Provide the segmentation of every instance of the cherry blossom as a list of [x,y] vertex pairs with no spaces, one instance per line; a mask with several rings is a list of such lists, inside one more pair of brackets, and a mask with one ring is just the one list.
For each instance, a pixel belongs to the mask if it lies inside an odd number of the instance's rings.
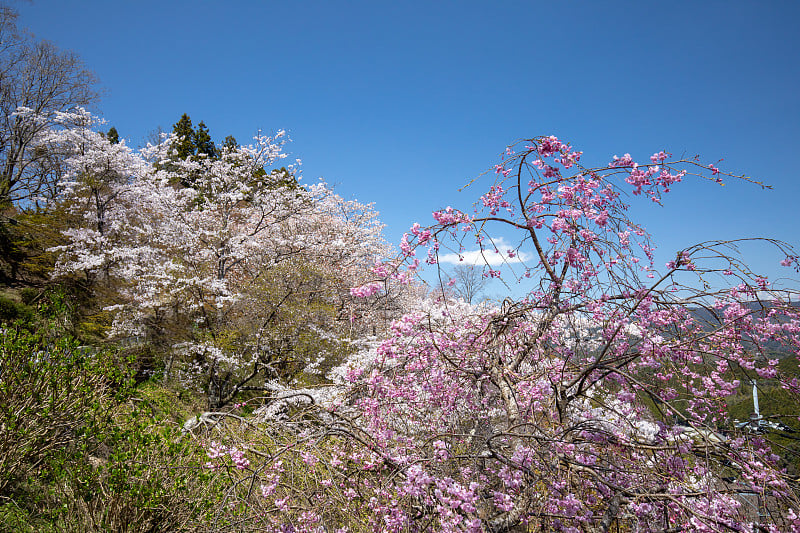
[[[625,189],[660,202],[671,185],[710,168],[692,160],[673,160],[666,151],[655,152],[650,165],[636,163],[630,155],[616,158],[607,168],[584,168],[572,147],[553,136],[530,139],[506,151],[494,182],[471,215],[450,207],[433,213],[435,225],[412,227],[403,239],[400,258],[374,265],[372,285],[360,284],[353,294],[366,296],[380,283],[413,273],[420,250],[435,263],[441,249],[459,253],[475,247],[491,256],[493,236],[501,229],[519,235],[513,250],[526,259],[496,267],[486,264],[485,274],[510,282],[533,281],[525,295],[494,306],[473,306],[441,296],[423,303],[392,324],[388,337],[336,372],[340,394],[330,402],[319,396],[317,425],[306,425],[295,437],[283,427],[288,443],[282,453],[308,465],[313,452],[315,473],[326,482],[285,483],[262,504],[316,496],[325,527],[339,527],[346,516],[364,517],[356,528],[378,531],[505,531],[522,528],[562,531],[610,530],[614,523],[633,530],[747,531],[755,527],[738,493],[747,492],[777,502],[763,526],[775,530],[793,527],[799,498],[765,438],[733,427],[724,402],[753,376],[769,377],[797,393],[797,383],[783,378],[774,362],[759,357],[765,342],[800,355],[797,294],[775,288],[730,254],[731,242],[705,242],[680,250],[662,272],[654,264],[654,246],[644,228],[628,218],[622,194]],[[284,507],[280,513],[266,513],[274,526],[303,523],[302,515]],[[784,257],[797,257],[788,244],[766,240]]]

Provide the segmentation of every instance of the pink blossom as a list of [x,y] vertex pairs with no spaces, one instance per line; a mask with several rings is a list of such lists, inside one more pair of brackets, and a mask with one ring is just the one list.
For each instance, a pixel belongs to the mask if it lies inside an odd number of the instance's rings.
[[371,296],[375,294],[381,290],[382,284],[375,282],[358,287],[350,288],[350,294],[355,297],[360,298],[366,298]]
[[623,157],[613,156],[613,162],[609,163],[609,167],[627,167],[633,165],[633,161],[630,154],[626,153]]
[[663,151],[660,151],[660,152],[653,154],[650,159],[655,164],[661,163],[667,159],[671,154],[669,154]]

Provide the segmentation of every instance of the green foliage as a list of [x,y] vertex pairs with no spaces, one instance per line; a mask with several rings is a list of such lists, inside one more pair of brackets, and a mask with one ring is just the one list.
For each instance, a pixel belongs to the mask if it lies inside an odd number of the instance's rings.
[[65,283],[46,288],[36,299],[36,312],[32,322],[19,322],[17,327],[24,327],[51,342],[66,337],[71,337],[74,333],[74,325],[79,316],[76,307],[77,299],[72,287]]
[[25,287],[19,290],[19,296],[22,302],[26,305],[32,305],[35,301],[42,293],[40,290],[32,287]]
[[77,326],[77,333],[79,337],[93,343],[99,343],[104,340],[111,325],[112,319],[110,315],[107,311],[102,311],[85,316]]
[[45,335],[11,326],[0,330],[0,425],[3,429],[0,436],[0,494],[36,469],[48,455],[69,445],[84,426],[92,424],[102,411],[111,386],[107,364],[106,359],[79,347],[75,341],[64,338],[52,340]]
[[45,521],[33,516],[30,510],[19,506],[16,501],[13,500],[0,504],[0,533],[47,533],[57,531],[53,526]]
[[[184,113],[179,120],[173,126],[173,133],[177,136],[177,140],[173,142],[171,147],[174,152],[172,156],[174,161],[204,157],[215,159],[219,157],[219,151],[213,141],[210,134],[209,129],[202,121],[194,128],[190,117]],[[181,185],[188,187],[192,187],[197,177],[193,175],[188,175],[181,178]]]
[[0,280],[14,281],[17,278],[20,264],[24,260],[25,256],[24,250],[19,245],[18,240],[19,228],[17,227],[18,223],[17,219],[4,216],[0,212]]
[[217,324],[213,337],[214,344],[228,356],[242,358],[254,345],[258,347],[257,358],[252,367],[243,365],[225,372],[216,366],[209,376],[210,397],[218,398],[217,403],[210,402],[213,409],[236,399],[242,390],[259,390],[269,381],[277,380],[289,386],[310,386],[325,383],[324,375],[350,353],[352,346],[339,338],[335,292],[338,282],[335,276],[305,261],[297,260],[267,270],[248,288],[242,301],[227,314],[224,323]]
[[176,151],[176,159],[185,159],[196,154],[195,135],[191,119],[188,115],[184,113],[179,120],[173,126],[173,133],[179,137],[171,148]]
[[233,151],[238,147],[238,143],[235,137],[229,134],[224,140],[222,148],[229,151]]
[[271,175],[273,182],[275,188],[285,187],[291,189],[296,189],[299,185],[296,176],[288,171],[285,167],[280,167],[282,168],[272,170]]
[[211,472],[201,466],[206,458],[202,446],[180,431],[180,422],[188,417],[192,406],[182,403],[175,392],[148,381],[135,386],[132,359],[117,350],[98,351],[65,337],[54,337],[53,331],[34,331],[15,325],[4,328],[0,336],[0,451],[0,531],[149,531],[202,529],[221,497]]
[[49,249],[63,243],[63,236],[61,231],[66,229],[71,219],[60,208],[50,210],[31,210],[15,213],[14,217],[5,220],[0,215],[0,282],[17,285],[24,283],[40,285],[49,281],[54,265],[54,254]]
[[[781,466],[787,469],[789,475],[794,476],[800,475],[800,423],[797,418],[797,406],[794,395],[779,386],[776,380],[759,380],[758,385],[759,411],[761,416],[770,422],[780,422],[790,429],[786,430],[774,429],[767,430],[764,435],[766,439],[770,441],[774,453],[780,456]],[[731,418],[744,422],[748,420],[754,409],[751,383],[747,382],[742,384],[737,395],[731,398],[729,402],[729,413]],[[787,375],[797,375],[797,361],[794,357],[781,360],[780,366],[782,370],[787,371]]]
[[111,144],[118,144],[120,140],[119,138],[119,134],[115,127],[111,127],[108,132],[107,131],[106,137]]
[[198,125],[194,133],[194,143],[197,155],[203,154],[211,158],[217,158],[217,150],[211,138],[208,127],[201,121]]
[[194,129],[190,117],[184,113],[179,120],[173,126],[173,133],[178,136],[178,140],[173,144],[172,149],[177,152],[175,155],[176,159],[185,159],[200,155],[204,155],[211,158],[216,158],[218,151],[210,135],[209,129],[202,120]]
[[59,501],[73,502],[69,511],[73,523],[97,524],[102,531],[152,531],[193,529],[192,525],[207,522],[217,501],[210,473],[201,466],[205,456],[197,443],[181,434],[176,425],[170,422],[170,412],[161,410],[172,405],[150,400],[159,395],[158,389],[148,387],[137,390],[135,396],[116,406],[106,424],[91,428],[80,438],[76,452],[68,452],[55,456],[50,464],[52,478],[56,487],[67,487],[57,493]]
[[0,324],[7,323],[19,320],[30,321],[33,319],[34,312],[31,308],[23,303],[14,300],[4,295],[0,294]]

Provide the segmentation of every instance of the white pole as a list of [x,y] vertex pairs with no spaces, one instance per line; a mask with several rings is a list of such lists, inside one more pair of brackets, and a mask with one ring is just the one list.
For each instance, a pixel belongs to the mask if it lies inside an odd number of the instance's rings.
[[753,396],[754,410],[756,415],[759,420],[760,418],[757,387],[755,379],[752,381],[753,385]]

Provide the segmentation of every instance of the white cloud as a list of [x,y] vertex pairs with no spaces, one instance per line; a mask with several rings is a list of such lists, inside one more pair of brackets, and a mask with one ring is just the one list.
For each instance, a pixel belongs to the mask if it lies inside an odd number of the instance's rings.
[[[502,237],[490,240],[485,238],[484,243],[486,248],[483,252],[479,250],[464,251],[460,254],[454,253],[440,254],[439,259],[440,263],[458,264],[498,266],[507,263],[522,263],[530,260],[532,255],[524,252],[516,252]],[[513,252],[514,257],[509,257],[508,252]]]

